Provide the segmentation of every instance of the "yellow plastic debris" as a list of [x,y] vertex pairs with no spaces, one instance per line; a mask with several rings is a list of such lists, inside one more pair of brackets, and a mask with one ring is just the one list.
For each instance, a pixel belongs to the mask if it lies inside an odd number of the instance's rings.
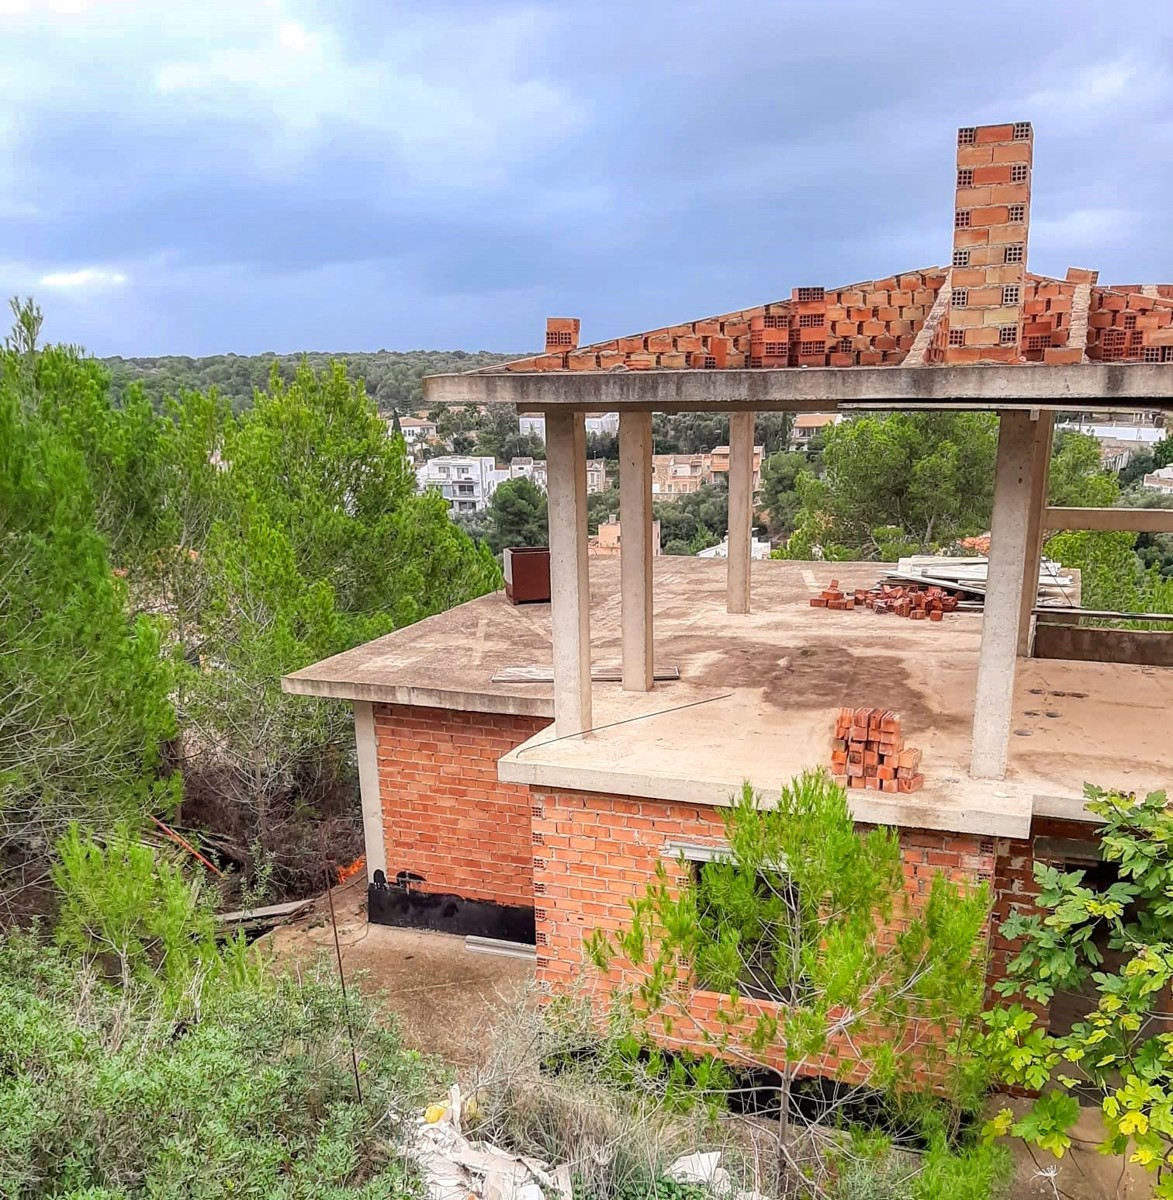
[[436,1124],[444,1120],[448,1113],[447,1106],[439,1104],[431,1104],[425,1108],[424,1113],[425,1122],[429,1124]]

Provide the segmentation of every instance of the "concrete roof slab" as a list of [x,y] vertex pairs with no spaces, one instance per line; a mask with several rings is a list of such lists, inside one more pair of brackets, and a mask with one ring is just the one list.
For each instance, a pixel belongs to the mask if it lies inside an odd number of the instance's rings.
[[1103,411],[1111,408],[1173,410],[1173,364],[1089,363],[1061,366],[1039,364],[909,367],[796,368],[737,370],[677,370],[469,374],[429,376],[422,381],[428,403],[516,404],[521,411],[613,411],[627,409],[663,411],[781,410],[814,411],[852,407],[907,409],[919,406],[983,409],[1039,407],[1076,411]]
[[[844,588],[869,586],[885,571],[882,563],[753,562],[753,611],[745,616],[726,613],[724,562],[671,556],[654,559],[655,660],[680,667],[681,679],[644,693],[624,693],[618,684],[594,684],[594,733],[558,741],[546,730],[500,760],[500,777],[510,781],[720,805],[748,779],[768,794],[801,770],[828,763],[834,713],[840,705],[887,707],[902,714],[906,740],[924,751],[925,788],[908,796],[852,791],[858,819],[1013,837],[1024,835],[1033,811],[1081,812],[1084,782],[1142,791],[1168,785],[1167,713],[1173,701],[1173,668],[1025,659],[1019,663],[1007,780],[995,784],[973,781],[968,774],[981,614],[951,613],[938,623],[812,608],[807,601],[835,576]],[[497,592],[285,677],[287,692],[477,711],[552,717],[551,685],[492,683],[500,667],[551,663],[549,605],[512,606]],[[595,666],[618,664],[620,654],[619,562],[612,558],[591,561],[592,653]]]

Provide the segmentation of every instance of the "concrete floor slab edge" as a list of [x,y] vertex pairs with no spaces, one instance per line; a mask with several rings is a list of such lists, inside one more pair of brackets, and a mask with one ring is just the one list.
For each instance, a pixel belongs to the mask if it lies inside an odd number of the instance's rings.
[[551,698],[511,696],[482,692],[430,689],[399,685],[366,684],[355,682],[308,680],[287,676],[281,679],[282,690],[288,694],[337,699],[519,716],[553,717],[553,702]]
[[[524,759],[526,748],[535,749],[548,739],[544,733],[498,760],[498,776],[501,781],[539,788],[562,789],[728,808],[732,794],[740,789],[740,781],[714,782],[614,771],[596,767],[553,765]],[[1030,796],[1023,796],[1024,803],[1008,805],[1006,809],[934,804],[931,793],[922,799],[904,798],[882,793],[851,790],[848,795],[852,813],[858,821],[872,824],[1019,839],[1029,836],[1032,816]],[[1013,783],[1003,783],[998,789],[977,785],[984,792],[1011,800],[1016,795]],[[778,780],[759,785],[764,789],[778,785]]]

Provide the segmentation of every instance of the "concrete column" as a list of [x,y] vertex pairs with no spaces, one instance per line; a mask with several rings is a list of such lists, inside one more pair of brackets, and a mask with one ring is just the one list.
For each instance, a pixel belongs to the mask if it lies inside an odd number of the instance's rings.
[[551,614],[553,653],[555,730],[558,737],[583,732],[591,727],[589,575],[587,551],[587,506],[585,428],[583,414],[552,410],[546,414],[548,514],[551,561]]
[[359,779],[364,836],[364,849],[367,878],[372,883],[375,870],[382,870],[386,876],[386,853],[383,817],[378,771],[376,739],[372,703],[355,700],[353,705],[357,762]]
[[752,525],[754,428],[755,413],[747,411],[737,411],[730,415],[730,440],[727,581],[727,612],[732,613],[748,613],[750,609],[750,541]]
[[652,413],[625,411],[620,414],[619,435],[621,544],[622,654],[622,685],[624,690],[646,692],[653,688],[652,478]]
[[1036,459],[1035,424],[1028,411],[1004,410],[1000,416],[989,561],[977,679],[970,774],[975,778],[1000,779],[1005,776],[1010,732],[1024,578],[1027,566],[1028,522],[1033,485],[1033,469]]
[[1032,487],[1028,520],[1026,550],[1026,571],[1023,582],[1017,654],[1020,658],[1030,655],[1034,621],[1031,614],[1037,599],[1037,570],[1041,561],[1045,529],[1044,520],[1047,498],[1054,426],[1054,412],[1049,410],[1039,410],[1035,422],[1035,434],[1032,470]]

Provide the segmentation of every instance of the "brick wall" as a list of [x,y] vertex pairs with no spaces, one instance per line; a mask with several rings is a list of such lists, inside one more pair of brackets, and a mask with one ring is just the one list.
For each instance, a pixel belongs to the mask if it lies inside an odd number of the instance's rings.
[[[990,1000],[1000,999],[992,990],[993,984],[1005,976],[1008,964],[1017,952],[1018,946],[998,933],[1000,924],[1016,912],[1028,916],[1041,913],[1037,900],[1040,889],[1034,877],[1035,863],[1041,862],[1061,870],[1074,870],[1087,865],[1083,862],[1069,862],[1061,850],[1066,839],[1076,844],[1090,845],[1095,843],[1094,827],[1085,823],[1042,818],[1033,821],[1030,839],[998,839],[995,845],[996,853],[988,978]],[[1043,1026],[1049,1022],[1049,1010],[1023,995],[1005,997],[1005,1002],[1017,1002],[1036,1011]]]
[[[760,368],[877,366],[901,364],[912,355],[908,365],[981,362],[1070,364],[1083,361],[1085,352],[1099,361],[1173,362],[1173,285],[1125,285],[1097,289],[1095,271],[1071,269],[1065,281],[1026,273],[1033,166],[1033,128],[1027,121],[958,129],[950,286],[945,286],[946,268],[932,267],[834,288],[799,286],[779,301],[580,347],[577,319],[548,318],[545,353],[503,364],[509,372]],[[917,353],[912,352],[939,296],[948,299]],[[1076,296],[1077,287],[1090,287],[1090,330]],[[501,365],[483,369],[498,374]]]
[[505,905],[529,906],[533,904],[530,799],[527,787],[502,783],[497,779],[497,760],[550,723],[547,719],[408,706],[375,704],[374,719],[388,880],[394,883],[398,872],[407,871],[424,878],[413,890]]
[[1088,331],[1088,355],[1095,360],[1108,362],[1121,361],[1139,361],[1151,363],[1173,363],[1173,288],[1163,285],[1146,288],[1136,285],[1124,285],[1110,288],[1092,287]]
[[[719,846],[723,840],[722,812],[708,807],[571,791],[533,789],[534,879],[538,981],[555,991],[577,985],[583,967],[582,940],[596,928],[615,932],[629,924],[629,900],[641,894],[662,857],[672,866],[664,845],[670,841]],[[938,869],[958,883],[993,879],[995,843],[972,836],[902,830],[900,834],[906,883],[914,906],[922,902]],[[662,1037],[666,1045],[705,1049],[704,1030],[716,1033],[720,1027],[714,1016],[721,998],[714,993],[698,992],[689,996],[688,1013],[676,1013],[671,1035]],[[811,1073],[835,1073],[837,1055],[851,1056],[846,1046],[833,1048],[827,1061],[812,1065]],[[747,1009],[769,1004],[746,1000]],[[923,1030],[914,1033],[914,1039],[927,1036]],[[594,976],[593,986],[607,986]]]
[[863,281],[834,289],[813,286],[792,288],[788,299],[639,334],[559,351],[550,339],[571,337],[565,330],[550,331],[556,319],[548,321],[546,354],[503,364],[507,371],[605,370],[624,365],[628,370],[758,368],[810,366],[850,367],[899,364],[907,356],[945,281],[945,268],[927,268],[881,279]]

